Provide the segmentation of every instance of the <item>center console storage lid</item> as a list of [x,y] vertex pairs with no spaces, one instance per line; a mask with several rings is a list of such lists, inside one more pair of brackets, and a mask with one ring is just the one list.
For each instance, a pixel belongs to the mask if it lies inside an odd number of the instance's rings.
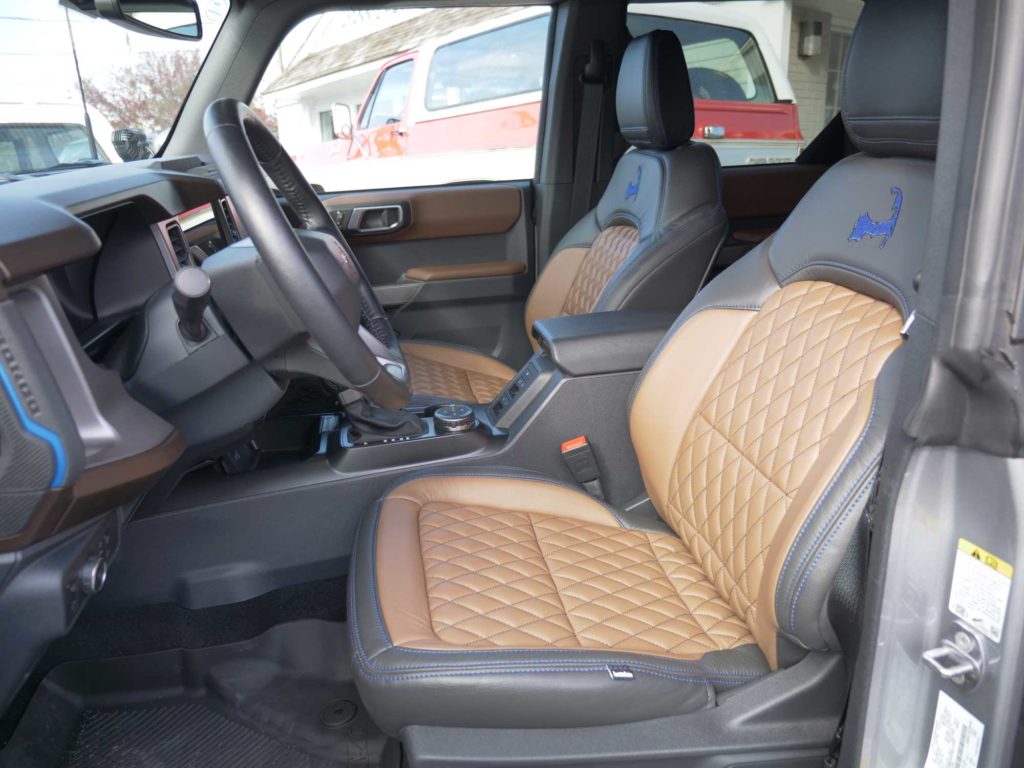
[[677,317],[677,313],[669,311],[641,310],[620,310],[538,320],[533,325],[533,336],[561,370],[570,376],[581,376],[641,370]]

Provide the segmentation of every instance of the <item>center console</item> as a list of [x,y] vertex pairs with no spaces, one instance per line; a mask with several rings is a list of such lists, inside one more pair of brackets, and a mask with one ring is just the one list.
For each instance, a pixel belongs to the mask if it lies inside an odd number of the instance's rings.
[[[327,454],[332,465],[341,472],[364,472],[402,466],[454,460],[500,451],[504,444],[535,415],[549,394],[565,379],[640,371],[675,319],[675,313],[648,311],[620,311],[549,319],[535,322],[533,331],[540,348],[489,404],[444,403],[408,408],[423,424],[419,435],[404,434],[386,438],[365,439],[354,425],[341,418],[336,431],[329,436]],[[626,408],[624,402],[608,406]]]
[[316,410],[331,399],[319,393],[303,416],[283,414],[263,422],[272,431],[254,436],[263,458],[230,473],[211,467],[190,473],[150,515],[135,516],[113,576],[101,597],[106,608],[174,601],[191,609],[243,600],[290,584],[343,575],[348,563],[338,552],[349,552],[360,518],[388,489],[413,472],[492,472],[501,467],[542,474],[554,481],[577,484],[559,449],[564,441],[584,434],[589,438],[606,500],[617,508],[638,510],[643,503],[644,485],[629,436],[628,400],[642,367],[676,319],[673,313],[622,311],[538,322],[533,331],[540,347],[492,402],[449,409],[445,400],[420,397],[400,415],[418,420],[416,434],[373,443],[360,439],[343,413]]

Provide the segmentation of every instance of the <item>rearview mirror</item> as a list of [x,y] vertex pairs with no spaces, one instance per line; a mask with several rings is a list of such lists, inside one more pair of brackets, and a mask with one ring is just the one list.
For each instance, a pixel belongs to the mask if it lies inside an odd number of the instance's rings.
[[95,10],[97,15],[114,23],[150,35],[175,39],[198,40],[202,39],[202,27],[199,9],[196,0],[95,0]]

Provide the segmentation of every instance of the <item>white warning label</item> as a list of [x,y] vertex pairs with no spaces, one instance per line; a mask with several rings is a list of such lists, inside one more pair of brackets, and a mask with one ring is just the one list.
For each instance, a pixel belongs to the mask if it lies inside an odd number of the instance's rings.
[[940,690],[938,697],[930,744],[924,768],[977,768],[982,744],[984,724],[948,695]]
[[1013,574],[1013,566],[961,537],[958,542],[948,608],[953,614],[995,642],[1000,642]]

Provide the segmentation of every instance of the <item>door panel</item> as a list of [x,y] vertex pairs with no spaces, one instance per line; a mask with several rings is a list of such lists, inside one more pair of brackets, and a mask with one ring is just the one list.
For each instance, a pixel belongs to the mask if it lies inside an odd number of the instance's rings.
[[[533,226],[525,212],[532,210],[530,183],[526,182],[490,183],[333,194],[324,203],[346,231],[351,246],[403,340],[424,339],[461,344],[495,356],[516,368],[531,352],[523,325],[523,306],[534,280]],[[401,225],[379,234],[362,234],[350,231],[358,209],[378,210],[391,206],[403,210]]]
[[759,243],[774,233],[827,168],[823,165],[790,163],[784,164],[726,167],[722,169],[723,189],[723,201],[729,220],[729,234],[716,262],[715,271],[721,271]]

